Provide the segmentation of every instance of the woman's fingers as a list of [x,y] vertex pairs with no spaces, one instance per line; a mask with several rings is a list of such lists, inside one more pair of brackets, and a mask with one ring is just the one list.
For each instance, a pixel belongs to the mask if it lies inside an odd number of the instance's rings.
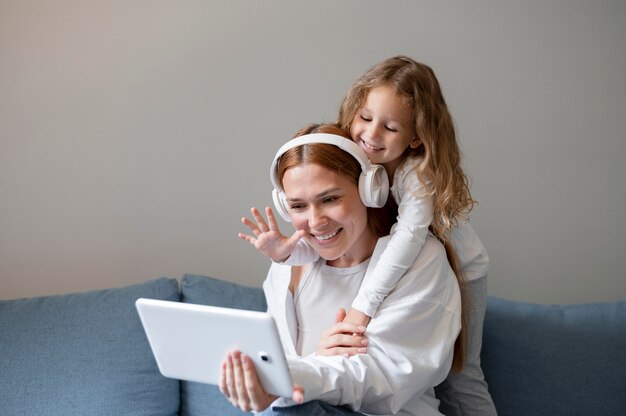
[[266,207],[265,210],[266,215],[268,220],[269,229],[274,231],[278,231],[279,228],[276,220],[272,210],[270,207]]
[[278,396],[271,395],[266,392],[259,381],[253,362],[248,356],[242,355],[241,357],[247,392],[250,402],[250,406],[253,410],[260,411],[266,409]]
[[267,224],[256,207],[251,208],[251,210],[253,216],[257,223],[258,227],[262,232],[266,232],[270,230]]
[[235,385],[235,378],[233,372],[233,366],[232,357],[230,353],[227,356],[225,366],[225,384],[227,392],[226,396],[229,400],[234,406],[238,406],[238,400],[237,391]]
[[251,409],[250,404],[250,398],[249,398],[245,380],[244,373],[241,361],[241,353],[238,351],[232,352],[233,371],[235,379],[235,385],[237,392],[237,403],[239,408],[244,411],[248,413]]
[[220,379],[219,388],[222,393],[229,399],[230,395],[226,381],[226,376],[227,366],[226,359],[222,364],[220,374]]
[[266,392],[258,379],[254,364],[250,358],[238,351],[233,351],[228,354],[226,359],[222,365],[220,377],[219,387],[222,392],[233,405],[246,413],[252,410],[261,411],[267,408],[277,397]]
[[298,404],[302,404],[304,401],[304,388],[297,384],[295,385],[294,386],[294,390],[292,395],[292,399]]

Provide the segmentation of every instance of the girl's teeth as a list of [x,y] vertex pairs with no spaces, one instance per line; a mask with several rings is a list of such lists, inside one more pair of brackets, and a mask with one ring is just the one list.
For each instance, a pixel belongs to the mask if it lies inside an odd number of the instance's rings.
[[324,235],[319,235],[314,237],[318,240],[327,240],[331,238],[337,234],[339,230],[337,230],[332,233]]
[[363,141],[363,143],[368,149],[375,150],[381,150],[381,148],[373,146]]

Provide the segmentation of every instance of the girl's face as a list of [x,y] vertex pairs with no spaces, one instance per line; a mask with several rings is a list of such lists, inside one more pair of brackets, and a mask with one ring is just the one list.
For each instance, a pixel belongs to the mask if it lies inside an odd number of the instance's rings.
[[405,104],[401,96],[397,94],[392,86],[382,86],[371,89],[362,107],[357,111],[351,124],[350,133],[353,139],[366,153],[372,162],[384,165],[389,172],[393,173],[401,161],[404,153],[408,147],[417,148],[422,142],[415,136],[413,114],[410,107]]
[[306,230],[305,239],[329,265],[337,267],[349,267],[359,264],[370,257],[377,240],[367,223],[367,211],[360,198],[357,185],[344,176],[316,164],[309,163],[288,169],[283,176],[282,183],[293,225],[297,229]]

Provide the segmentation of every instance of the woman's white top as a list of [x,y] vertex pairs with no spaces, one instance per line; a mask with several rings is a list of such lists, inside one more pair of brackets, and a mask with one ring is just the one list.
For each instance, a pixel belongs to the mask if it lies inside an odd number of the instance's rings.
[[[376,315],[370,322],[366,332],[369,342],[367,353],[348,358],[341,356],[316,356],[313,352],[323,332],[334,324],[334,315],[338,309],[350,303],[354,293],[346,290],[337,269],[325,268],[325,261],[320,258],[316,261],[309,279],[317,279],[320,275],[324,280],[314,291],[296,292],[296,303],[307,302],[306,313],[299,313],[289,288],[292,268],[285,264],[273,263],[263,286],[270,312],[276,320],[294,382],[304,387],[306,401],[318,399],[334,405],[346,405],[365,414],[390,415],[440,415],[433,388],[446,378],[451,366],[454,342],[461,328],[461,303],[457,281],[447,261],[444,248],[434,237],[428,236],[419,255],[396,286],[382,302]],[[386,237],[379,240],[370,262],[374,268],[391,237]],[[364,274],[362,270],[349,270],[351,284],[359,285],[357,275]],[[272,405],[287,406],[295,404],[290,398],[280,398]],[[317,316],[323,323],[314,323]],[[307,332],[300,334],[299,326]]]
[[[413,262],[421,250],[433,218],[433,199],[416,174],[416,169],[421,161],[420,157],[407,157],[395,171],[391,193],[398,205],[397,221],[391,229],[391,238],[375,267],[369,267],[368,276],[351,305],[355,309],[365,313],[370,317],[374,316],[380,304],[396,285],[406,270]],[[485,248],[469,223],[459,223],[451,232],[450,241],[458,256],[465,281],[471,281],[486,276],[489,268],[489,258]],[[291,265],[304,264],[314,261],[318,258],[317,254],[304,240],[300,240],[286,263]]]
[[[318,261],[310,265],[304,272],[294,296],[294,303],[298,328],[297,332],[296,351],[298,355],[308,355],[315,352],[320,339],[320,334],[334,325],[336,312],[340,307],[348,310],[351,301],[356,295],[363,280],[370,259],[356,266],[345,268],[338,268],[327,265],[325,261]],[[329,305],[329,307],[321,309],[319,305]]]

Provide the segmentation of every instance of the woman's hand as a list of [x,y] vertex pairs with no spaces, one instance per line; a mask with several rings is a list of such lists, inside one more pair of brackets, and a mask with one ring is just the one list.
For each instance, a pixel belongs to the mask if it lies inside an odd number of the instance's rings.
[[359,354],[366,353],[367,349],[368,341],[363,334],[366,329],[365,326],[343,321],[346,316],[346,309],[340,308],[336,315],[336,321],[335,325],[323,333],[317,348],[316,354],[326,356],[341,355],[348,357]]
[[290,238],[281,233],[271,208],[266,207],[267,223],[264,219],[257,208],[253,207],[251,211],[256,223],[245,217],[242,218],[242,223],[246,225],[256,237],[241,233],[237,234],[240,238],[251,243],[256,249],[276,262],[281,262],[286,260],[292,253],[297,243],[305,234],[305,230],[297,230]]
[[[234,406],[245,412],[265,410],[278,396],[268,394],[264,389],[259,380],[252,360],[246,355],[242,354],[238,351],[233,351],[227,355],[226,359],[222,364],[219,389],[231,403]],[[298,386],[294,386],[293,399],[296,403],[303,403],[304,391],[302,387]]]

